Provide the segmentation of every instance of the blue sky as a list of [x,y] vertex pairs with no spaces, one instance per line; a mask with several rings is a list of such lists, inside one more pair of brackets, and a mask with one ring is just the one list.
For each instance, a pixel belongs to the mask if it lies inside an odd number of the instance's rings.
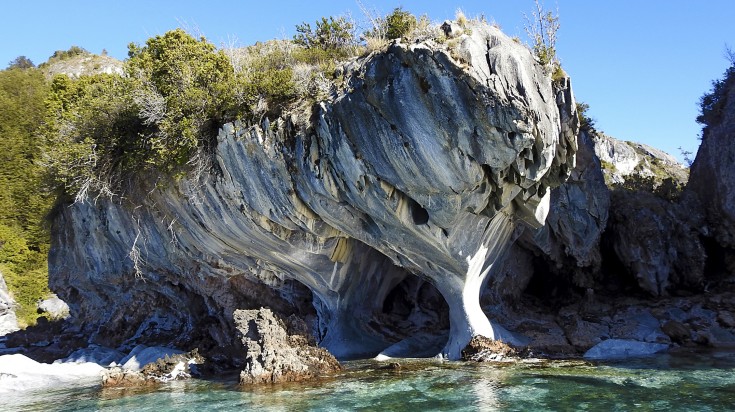
[[[682,159],[678,148],[696,152],[700,127],[695,121],[698,99],[709,88],[713,79],[720,77],[728,65],[724,52],[726,43],[735,49],[735,0],[623,0],[609,1],[587,0],[544,0],[547,9],[558,8],[561,24],[558,42],[558,54],[566,71],[571,75],[577,99],[588,103],[599,129],[620,139],[638,141],[663,149]],[[91,0],[4,1],[0,24],[0,67],[21,54],[39,64],[56,51],[77,45],[97,54],[105,48],[112,57],[126,58],[128,42],[144,43],[147,38],[178,27],[201,33],[218,46],[234,40],[243,45],[276,37],[292,37],[296,23],[313,21],[322,16],[350,13],[357,21],[364,18],[355,0],[331,1],[229,1],[147,0],[109,1]],[[530,14],[534,0],[399,1],[361,0],[366,6],[387,13],[399,5],[416,14],[426,14],[433,20],[451,19],[459,7],[469,16],[484,14],[489,20],[497,22],[507,34],[525,38],[523,12]]]

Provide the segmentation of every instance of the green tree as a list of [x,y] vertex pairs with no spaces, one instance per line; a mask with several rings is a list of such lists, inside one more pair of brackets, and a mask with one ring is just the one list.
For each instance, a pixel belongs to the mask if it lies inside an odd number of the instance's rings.
[[89,194],[110,196],[119,195],[127,188],[140,186],[145,177],[154,177],[158,174],[173,175],[186,172],[188,163],[206,149],[222,124],[240,114],[235,98],[236,88],[234,71],[228,58],[203,38],[198,40],[178,29],[149,39],[144,46],[129,45],[129,58],[125,65],[125,76],[106,74],[83,76],[74,81],[63,75],[53,78],[47,110],[48,116],[45,131],[48,138],[49,170],[57,185],[67,193],[81,199]]
[[556,54],[556,49],[557,33],[560,27],[558,11],[556,14],[544,9],[543,5],[539,0],[535,0],[535,8],[530,17],[525,14],[526,23],[525,30],[532,43],[532,49],[542,65],[546,66],[559,64]]
[[31,60],[25,56],[19,56],[13,60],[8,63],[8,69],[25,69],[34,68],[35,64]]
[[353,32],[355,25],[343,17],[335,18],[331,15],[329,18],[323,17],[315,23],[316,28],[312,29],[311,25],[305,22],[296,26],[297,33],[294,37],[294,42],[309,49],[314,49],[316,48],[328,51],[333,51],[343,49],[350,46],[354,46],[355,40]]
[[52,197],[46,189],[40,147],[42,143],[37,130],[42,125],[45,111],[44,100],[49,90],[43,75],[38,69],[17,67],[0,72],[0,161],[0,221],[0,268],[11,292],[20,306],[17,312],[21,324],[25,325],[35,323],[36,313],[35,301],[48,295],[46,257],[49,247],[49,233],[43,219],[52,205]]
[[387,39],[401,38],[411,33],[414,29],[416,27],[417,21],[415,16],[409,12],[402,9],[402,7],[398,7],[393,10],[394,11],[385,18],[386,25],[386,35]]
[[726,56],[730,63],[730,67],[727,68],[722,79],[718,79],[712,82],[712,89],[701,97],[699,102],[700,112],[696,119],[697,122],[704,125],[705,130],[709,127],[720,123],[727,103],[727,92],[732,87],[735,82],[735,53],[730,48],[726,48]]
[[588,114],[589,108],[590,108],[589,104],[582,102],[577,102],[576,107],[581,129],[587,131],[595,131],[595,119],[591,118]]

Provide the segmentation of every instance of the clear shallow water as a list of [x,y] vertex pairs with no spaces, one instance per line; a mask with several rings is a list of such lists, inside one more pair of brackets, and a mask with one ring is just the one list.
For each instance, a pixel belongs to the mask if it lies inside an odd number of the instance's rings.
[[345,370],[338,378],[305,384],[290,384],[244,389],[228,383],[200,381],[179,381],[151,390],[123,390],[94,387],[61,389],[30,393],[17,393],[0,401],[0,409],[31,411],[204,411],[254,410],[261,411],[324,411],[369,410],[423,411],[438,410],[465,411],[489,410],[528,411],[563,410],[618,411],[735,411],[735,353],[714,352],[663,355],[652,358],[612,363],[557,362],[533,364],[498,365],[403,360],[401,371],[376,369],[384,364],[368,361],[347,362]]

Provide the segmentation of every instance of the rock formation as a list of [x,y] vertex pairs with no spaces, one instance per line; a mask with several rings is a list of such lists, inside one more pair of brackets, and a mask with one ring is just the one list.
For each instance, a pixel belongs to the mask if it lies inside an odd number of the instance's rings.
[[10,295],[2,273],[0,271],[0,336],[16,331],[19,329],[17,318],[15,314],[15,302]]
[[339,362],[326,349],[317,347],[313,337],[303,321],[293,316],[283,320],[268,309],[259,310],[236,310],[234,314],[235,324],[241,341],[247,352],[245,358],[245,368],[240,375],[240,384],[274,383],[299,381],[328,375],[341,369]]
[[[396,341],[372,320],[385,309],[391,292],[406,279],[417,276],[437,289],[448,305],[450,336],[441,353],[454,359],[475,334],[513,342],[516,338],[484,314],[478,301],[483,284],[501,262],[520,222],[540,228],[548,214],[552,189],[563,183],[575,167],[578,121],[569,79],[553,82],[528,49],[488,25],[478,25],[446,46],[430,40],[413,44],[394,43],[385,50],[354,61],[341,69],[343,87],[305,113],[293,113],[256,125],[226,124],[217,137],[212,174],[170,183],[138,197],[139,203],[130,205],[99,199],[60,208],[54,223],[50,267],[50,286],[69,304],[76,323],[90,332],[93,341],[110,346],[155,339],[181,345],[204,333],[217,345],[233,345],[235,309],[266,306],[283,315],[295,314],[315,321],[321,344],[342,357],[374,355]],[[582,199],[568,191],[557,201],[571,206]],[[593,264],[594,256],[574,255],[583,264]]]
[[691,178],[687,190],[698,202],[705,211],[707,223],[706,235],[714,237],[719,244],[731,249],[735,249],[735,166],[735,148],[732,143],[735,136],[735,69],[731,67],[724,82],[722,95],[718,104],[721,106],[720,113],[703,131],[702,142],[691,168]]

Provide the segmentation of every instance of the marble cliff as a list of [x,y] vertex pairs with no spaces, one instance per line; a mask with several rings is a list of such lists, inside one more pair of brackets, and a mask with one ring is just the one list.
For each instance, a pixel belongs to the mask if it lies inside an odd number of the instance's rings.
[[161,185],[136,206],[93,198],[60,208],[54,222],[50,267],[50,285],[70,306],[73,324],[93,342],[110,346],[156,341],[182,347],[206,340],[213,347],[226,347],[238,341],[233,322],[234,310],[266,307],[285,316],[294,314],[308,321],[319,343],[339,357],[373,356],[387,350],[393,355],[440,354],[455,359],[474,335],[523,343],[482,311],[479,296],[488,278],[495,276],[521,226],[540,228],[547,221],[553,189],[561,185],[575,169],[578,122],[569,78],[553,81],[527,48],[490,26],[480,24],[448,45],[430,41],[407,44],[398,42],[346,65],[340,72],[343,81],[327,100],[314,104],[307,113],[291,113],[256,124],[233,123],[223,126],[217,138],[211,174]]

